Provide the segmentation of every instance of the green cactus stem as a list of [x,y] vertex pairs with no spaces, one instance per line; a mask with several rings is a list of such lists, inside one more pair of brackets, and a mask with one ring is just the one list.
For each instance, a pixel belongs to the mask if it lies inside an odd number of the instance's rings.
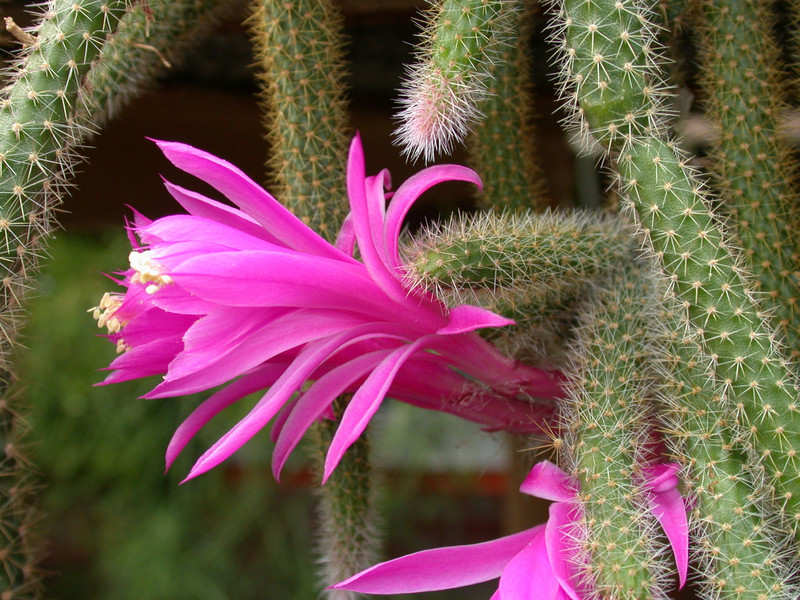
[[[268,163],[277,186],[272,186],[277,198],[320,234],[331,241],[335,237],[348,209],[345,166],[349,142],[344,78],[342,19],[335,5],[330,1],[308,0],[277,1],[265,0],[253,4],[254,13],[249,22],[262,70],[259,74],[266,126],[272,151]],[[322,562],[322,583],[326,586],[346,578],[374,563],[380,542],[374,507],[374,490],[366,436],[361,436],[345,454],[335,472],[319,492],[322,525],[319,546]],[[325,455],[335,431],[333,422],[318,423],[313,442],[315,462],[321,473]],[[350,592],[328,591],[330,598],[354,598]],[[339,417],[347,401],[345,397],[337,400]]]
[[[378,556],[378,546],[375,541],[380,539],[376,505],[374,476],[369,458],[369,444],[367,436],[363,436],[347,452],[326,484],[318,490],[320,523],[320,536],[319,547],[322,563],[322,583],[326,585],[343,580],[375,563]],[[321,475],[327,449],[335,433],[337,422],[327,420],[318,424],[312,431],[312,444],[317,455],[315,462]],[[331,600],[350,600],[360,595],[342,590],[333,590],[326,593]],[[337,417],[341,416],[348,398],[340,398],[333,409]]]
[[330,1],[305,0],[265,1],[255,1],[249,25],[261,68],[258,76],[261,82],[264,120],[271,151],[268,165],[274,182],[270,187],[278,199],[326,239],[333,240],[348,210],[344,168],[350,137],[348,133],[342,19],[336,6]]
[[499,18],[510,22],[507,41],[500,49],[498,58],[488,65],[488,82],[487,95],[479,104],[480,114],[467,141],[471,164],[481,176],[484,188],[478,197],[479,204],[494,210],[535,208],[542,211],[549,205],[542,170],[535,156],[535,129],[532,121],[534,101],[530,69],[531,53],[530,49],[531,29],[535,4],[528,0],[512,0],[501,3]]
[[70,167],[70,149],[83,134],[75,128],[74,115],[76,107],[87,100],[80,95],[80,83],[105,39],[114,29],[125,8],[125,1],[54,0],[45,6],[41,17],[34,30],[16,34],[25,42],[20,56],[11,69],[9,80],[0,100],[0,322],[0,432],[3,444],[0,463],[0,588],[8,600],[38,597],[40,575],[36,567],[36,543],[30,530],[36,514],[31,506],[31,466],[24,453],[22,406],[17,397],[8,394],[14,376],[11,356],[22,319],[24,298],[43,252],[43,242],[54,226],[53,210],[59,202]]
[[451,305],[478,301],[483,305],[492,304],[491,296],[496,296],[500,303],[507,303],[514,298],[538,301],[547,298],[562,298],[572,295],[586,283],[630,256],[632,229],[617,217],[588,212],[571,212],[547,211],[541,214],[524,213],[481,213],[467,216],[461,215],[447,222],[419,232],[404,250],[408,278],[412,285],[424,287]]
[[705,353],[715,361],[715,376],[723,384],[730,403],[764,465],[779,508],[800,531],[800,467],[797,456],[800,445],[800,415],[797,402],[796,381],[774,341],[773,332],[764,321],[741,270],[741,260],[730,245],[703,187],[675,146],[660,134],[667,120],[663,105],[661,75],[654,47],[655,30],[648,7],[631,0],[565,0],[558,17],[563,31],[561,50],[565,61],[565,79],[575,84],[571,95],[585,124],[584,130],[597,138],[609,153],[619,153],[617,164],[627,204],[657,256],[684,309],[690,333],[698,338]]
[[653,351],[653,323],[658,306],[654,285],[647,280],[636,263],[632,261],[609,273],[599,284],[594,299],[584,306],[576,330],[576,340],[573,346],[573,368],[568,371],[568,398],[560,404],[559,417],[564,442],[559,456],[563,465],[580,483],[580,500],[583,516],[579,533],[574,541],[580,550],[579,577],[601,598],[620,600],[664,599],[668,597],[674,564],[655,517],[648,508],[648,493],[645,487],[645,467],[653,460],[652,401],[655,376],[645,365]]
[[678,315],[682,312],[680,306],[665,307],[663,315],[654,322],[665,325],[663,337],[671,358],[657,361],[663,376],[661,411],[668,446],[674,460],[683,464],[684,483],[692,510],[690,516],[690,536],[695,540],[691,564],[701,598],[719,600],[755,600],[763,598],[782,600],[797,598],[800,591],[793,580],[796,564],[787,549],[791,547],[790,536],[770,507],[769,493],[763,474],[742,442],[746,435],[732,418],[724,391],[710,371],[711,359],[699,352],[698,345],[682,334]]
[[412,161],[422,156],[427,163],[439,153],[450,154],[454,145],[463,141],[473,125],[480,117],[479,106],[491,84],[493,66],[498,64],[501,52],[509,40],[519,3],[501,0],[440,0],[429,9],[425,19],[425,30],[422,34],[418,60],[412,67],[400,91],[401,110],[398,116],[400,124],[396,132],[397,140]]
[[772,31],[771,2],[760,0],[734,0],[723,2],[702,1],[704,22],[701,28],[703,39],[703,56],[701,74],[707,115],[719,129],[719,135],[713,137],[714,180],[731,215],[736,234],[747,258],[747,267],[755,276],[753,287],[758,292],[765,309],[772,311],[787,345],[794,356],[800,356],[800,250],[797,243],[797,214],[793,209],[797,200],[792,184],[798,166],[778,133],[779,121],[787,111],[779,73],[780,51]]
[[84,94],[90,98],[89,109],[80,111],[77,118],[88,123],[87,128],[91,129],[114,117],[125,105],[152,85],[156,78],[175,64],[224,17],[238,4],[238,0],[158,0],[147,2],[148,10],[129,10],[121,20],[117,31],[109,37],[85,79]]

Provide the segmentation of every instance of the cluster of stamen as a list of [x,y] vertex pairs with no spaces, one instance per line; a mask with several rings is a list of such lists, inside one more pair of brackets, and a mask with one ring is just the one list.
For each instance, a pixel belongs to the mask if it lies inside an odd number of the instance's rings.
[[[109,334],[114,334],[120,331],[125,324],[114,316],[122,304],[123,299],[122,295],[106,292],[101,299],[99,305],[89,309],[97,323],[99,328],[107,328]],[[122,339],[118,339],[116,349],[119,354],[129,348]]]
[[141,252],[134,251],[129,254],[129,258],[130,266],[135,272],[131,279],[131,283],[136,283],[147,284],[145,290],[147,294],[153,294],[163,286],[171,284],[173,281],[171,277],[163,273],[164,267],[152,260],[151,260],[147,251]]

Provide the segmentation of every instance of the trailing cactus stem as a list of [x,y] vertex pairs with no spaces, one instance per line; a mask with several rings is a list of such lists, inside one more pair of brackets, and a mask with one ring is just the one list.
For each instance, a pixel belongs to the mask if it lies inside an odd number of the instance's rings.
[[[349,449],[325,485],[319,489],[320,535],[318,548],[322,565],[322,584],[326,586],[341,581],[374,564],[378,554],[380,536],[378,535],[377,516],[374,506],[375,488],[369,458],[369,443],[366,436],[361,436]],[[325,420],[314,427],[312,438],[313,450],[316,455],[315,463],[320,467],[324,464],[325,455],[336,430],[336,422]],[[332,600],[349,600],[361,596],[344,590],[329,590],[325,595]],[[346,399],[340,397],[334,412],[341,413],[346,405]]]
[[780,52],[771,27],[771,2],[763,0],[734,0],[723,3],[706,0],[702,4],[705,19],[701,28],[704,48],[701,75],[706,96],[705,113],[719,128],[719,136],[714,136],[711,154],[714,159],[715,179],[747,259],[747,266],[755,276],[754,287],[763,300],[764,308],[772,311],[787,345],[795,356],[800,356],[800,255],[797,243],[797,215],[793,208],[797,200],[791,183],[797,170],[796,162],[778,133],[779,120],[786,112],[779,76]]
[[460,215],[441,225],[434,226],[417,234],[404,251],[408,271],[407,276],[411,285],[424,287],[453,305],[468,302],[483,291],[509,298],[516,295],[530,298],[563,297],[574,294],[579,287],[632,255],[631,228],[619,217],[589,212],[566,212],[546,211],[540,215],[529,212],[481,213],[473,215]]
[[586,124],[585,130],[594,134],[609,153],[618,152],[617,165],[626,202],[665,270],[688,317],[690,333],[697,336],[704,351],[715,360],[715,373],[737,411],[737,416],[766,469],[769,484],[774,485],[774,498],[798,532],[800,528],[800,418],[796,396],[796,381],[774,341],[773,332],[764,321],[741,270],[741,260],[724,233],[701,184],[676,147],[660,134],[666,119],[659,97],[661,74],[653,48],[656,28],[651,22],[652,12],[640,2],[632,0],[566,0],[560,14],[564,35],[561,48],[569,80],[578,82],[572,96]]
[[534,3],[528,0],[508,0],[500,5],[500,19],[508,20],[510,24],[507,43],[502,46],[499,57],[488,65],[488,93],[479,105],[480,115],[467,142],[471,164],[481,176],[484,186],[477,200],[483,206],[494,210],[535,208],[543,211],[548,205],[543,182],[544,178],[539,162],[535,158],[535,130],[532,122],[534,101],[530,71],[531,54],[530,45]]
[[668,595],[673,564],[656,520],[648,506],[649,493],[645,488],[645,468],[652,459],[647,448],[652,441],[650,404],[654,375],[644,367],[651,351],[652,323],[657,305],[653,296],[653,288],[635,263],[629,262],[626,267],[613,271],[603,280],[594,300],[584,307],[577,326],[576,341],[573,347],[573,368],[569,371],[568,398],[560,404],[560,420],[565,442],[560,453],[561,461],[579,482],[579,498],[583,516],[577,541],[581,558],[578,569],[585,586],[594,590],[598,597],[619,600],[666,599]]
[[121,20],[117,31],[109,37],[85,79],[84,94],[90,98],[90,110],[79,111],[77,117],[89,129],[95,128],[114,116],[123,106],[150,86],[161,73],[180,61],[192,45],[202,39],[205,33],[237,4],[237,0],[157,0],[147,2],[148,10],[132,10],[127,12]]
[[70,166],[69,150],[83,134],[75,128],[74,114],[77,107],[88,100],[79,94],[81,81],[106,38],[114,29],[125,8],[125,2],[110,0],[55,0],[45,6],[36,28],[22,36],[26,41],[20,57],[10,70],[8,83],[0,100],[0,282],[0,432],[3,437],[0,473],[0,584],[4,598],[33,598],[37,596],[36,544],[30,541],[32,520],[29,500],[30,465],[24,458],[19,401],[9,396],[8,390],[14,376],[10,356],[21,323],[24,297],[43,251],[43,240],[53,228],[53,210],[59,202]]
[[673,459],[683,464],[684,482],[692,510],[690,514],[690,536],[695,540],[691,565],[696,576],[701,598],[712,600],[788,600],[800,597],[800,591],[794,578],[797,568],[796,558],[787,553],[791,537],[772,509],[769,490],[763,478],[763,472],[742,442],[746,434],[731,417],[732,411],[722,386],[713,376],[711,359],[700,352],[697,344],[680,332],[679,306],[675,306],[656,321],[665,325],[664,337],[672,359],[660,361],[664,384],[661,390],[665,436]]
[[715,377],[726,385],[725,391],[737,411],[737,416],[767,470],[769,483],[775,487],[775,497],[795,527],[800,526],[800,465],[796,454],[800,446],[800,420],[795,379],[773,340],[773,335],[758,311],[731,249],[726,243],[698,184],[673,146],[658,139],[632,145],[620,158],[619,165],[627,196],[672,281],[677,298],[687,312],[690,332],[701,342],[703,350],[715,359]]
[[454,145],[463,141],[474,123],[480,118],[479,104],[486,96],[492,69],[509,37],[509,32],[516,17],[517,3],[504,0],[439,0],[428,12],[418,61],[412,68],[400,91],[401,110],[398,116],[400,123],[396,132],[397,139],[406,154],[413,160],[423,157],[427,163],[440,153],[449,154]]
[[345,182],[347,149],[350,141],[345,94],[345,79],[342,22],[338,9],[331,0],[257,0],[253,5],[254,14],[248,22],[262,69],[258,76],[262,85],[262,106],[271,152],[268,166],[275,181],[271,187],[277,198],[325,238],[333,241],[347,212],[347,196]]

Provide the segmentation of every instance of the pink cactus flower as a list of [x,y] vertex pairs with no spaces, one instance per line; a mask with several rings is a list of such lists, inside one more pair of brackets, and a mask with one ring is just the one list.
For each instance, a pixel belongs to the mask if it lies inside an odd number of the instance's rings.
[[[499,578],[499,585],[491,600],[580,600],[594,596],[581,589],[574,572],[576,562],[570,542],[580,518],[580,508],[576,501],[577,483],[555,465],[546,460],[535,465],[520,488],[522,492],[536,497],[554,501],[549,508],[549,517],[546,523],[513,535],[478,544],[440,548],[415,553],[373,566],[331,588],[371,594],[389,594],[410,593],[458,588]],[[677,464],[649,466],[646,474],[650,508],[662,527],[672,547],[678,571],[680,588],[685,584],[688,566],[688,525],[684,502],[677,488]]]
[[[119,275],[124,294],[106,294],[94,313],[122,354],[110,364],[105,384],[159,374],[164,378],[145,398],[161,398],[190,394],[227,384],[197,407],[177,429],[165,455],[168,468],[197,431],[228,405],[254,392],[265,391],[251,411],[197,460],[187,480],[220,464],[275,418],[273,468],[275,476],[313,421],[331,416],[331,403],[342,394],[352,394],[327,455],[324,474],[326,480],[347,448],[359,437],[385,397],[459,415],[494,429],[533,431],[552,410],[552,399],[561,394],[560,376],[511,361],[474,332],[479,328],[507,326],[511,320],[478,307],[465,305],[449,309],[429,293],[408,289],[397,245],[403,219],[412,203],[426,190],[437,183],[457,179],[480,185],[479,177],[468,168],[452,165],[433,166],[417,173],[390,195],[388,171],[366,177],[361,140],[353,139],[347,164],[347,187],[351,209],[335,246],[325,241],[233,165],[182,143],[156,142],[172,164],[211,185],[239,209],[165,182],[167,190],[189,214],[178,214],[151,221],[137,214],[131,227],[130,269]],[[362,260],[352,257],[356,243]]]

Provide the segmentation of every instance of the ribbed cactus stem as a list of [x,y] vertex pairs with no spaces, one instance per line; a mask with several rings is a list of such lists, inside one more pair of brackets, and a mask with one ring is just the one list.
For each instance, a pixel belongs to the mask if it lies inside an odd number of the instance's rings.
[[78,118],[96,126],[113,117],[126,104],[151,86],[158,76],[180,61],[189,49],[197,42],[225,15],[236,5],[237,0],[157,0],[148,2],[146,10],[130,10],[123,16],[116,32],[108,38],[85,80],[83,93],[91,99],[89,111],[79,111]]
[[441,153],[448,154],[455,144],[462,142],[479,116],[479,104],[486,96],[493,66],[498,60],[503,47],[509,40],[509,32],[516,17],[517,3],[503,0],[439,0],[428,10],[417,63],[413,65],[400,91],[401,111],[398,116],[400,123],[396,133],[398,141],[406,154],[414,160],[422,156],[428,162]]
[[784,530],[772,509],[762,469],[753,463],[742,443],[745,434],[732,418],[728,399],[710,371],[712,360],[698,351],[697,344],[678,332],[682,329],[677,316],[681,307],[673,307],[657,320],[669,329],[665,334],[672,358],[659,361],[666,385],[662,389],[662,417],[668,434],[665,438],[673,458],[684,465],[684,482],[691,507],[690,532],[694,541],[692,564],[701,598],[709,600],[789,600],[800,595],[793,573],[797,564],[787,552],[791,535]]
[[691,334],[697,336],[705,352],[715,360],[715,372],[767,470],[769,483],[775,487],[775,499],[796,527],[800,526],[800,463],[796,458],[800,445],[800,413],[797,401],[796,381],[773,342],[773,332],[764,321],[741,270],[741,262],[722,229],[706,193],[676,147],[659,134],[666,117],[659,105],[660,72],[653,49],[655,30],[648,7],[635,0],[565,0],[559,17],[563,28],[562,48],[568,79],[577,84],[572,95],[589,131],[599,138],[608,152],[619,152],[618,165],[623,191],[630,209],[662,265],[687,316]]
[[484,207],[496,210],[535,208],[543,211],[548,205],[542,169],[535,157],[535,129],[533,123],[534,100],[531,73],[531,28],[535,3],[529,0],[509,0],[500,4],[500,18],[509,22],[507,42],[500,49],[498,58],[488,65],[488,93],[479,105],[480,114],[467,141],[472,166],[481,176],[484,187],[477,200]]
[[[260,78],[265,123],[271,148],[268,164],[275,182],[271,187],[277,198],[329,241],[335,238],[348,209],[345,164],[350,141],[345,94],[344,45],[341,14],[330,0],[258,0],[253,5],[253,14],[249,23],[261,67]],[[380,541],[377,529],[367,439],[363,436],[352,445],[319,493],[321,524],[319,547],[323,568],[321,575],[323,586],[331,585],[371,565],[375,560]],[[313,442],[315,464],[321,470],[336,427],[331,421],[318,424]],[[355,597],[352,593],[336,590],[325,593],[332,599],[347,599]],[[337,402],[337,418],[341,416],[347,398],[340,398]]]
[[763,299],[764,308],[772,311],[787,345],[795,356],[800,356],[800,280],[797,274],[800,269],[800,248],[797,241],[797,215],[793,210],[797,200],[792,183],[798,166],[778,132],[780,119],[788,112],[784,100],[786,94],[779,79],[780,51],[772,29],[772,3],[764,0],[731,0],[723,3],[707,0],[701,3],[705,19],[701,28],[704,48],[701,73],[707,115],[720,131],[714,136],[711,154],[714,159],[715,180],[746,256],[748,269],[755,275],[754,288]]
[[653,321],[657,307],[653,287],[635,263],[630,262],[606,275],[594,299],[585,306],[579,319],[573,353],[573,368],[569,371],[568,398],[560,404],[560,425],[565,434],[560,458],[564,465],[579,481],[579,498],[583,516],[577,541],[582,560],[578,568],[586,586],[594,589],[597,598],[620,600],[666,599],[671,587],[675,587],[674,565],[656,519],[649,508],[645,474],[648,463],[652,463],[653,424],[652,405],[654,374],[644,366],[653,349]]
[[348,210],[345,180],[345,164],[350,137],[348,132],[342,22],[338,9],[330,0],[264,0],[253,3],[254,13],[249,22],[261,69],[258,75],[261,81],[264,119],[271,150],[268,166],[275,181],[270,187],[277,198],[325,238],[333,241]]

